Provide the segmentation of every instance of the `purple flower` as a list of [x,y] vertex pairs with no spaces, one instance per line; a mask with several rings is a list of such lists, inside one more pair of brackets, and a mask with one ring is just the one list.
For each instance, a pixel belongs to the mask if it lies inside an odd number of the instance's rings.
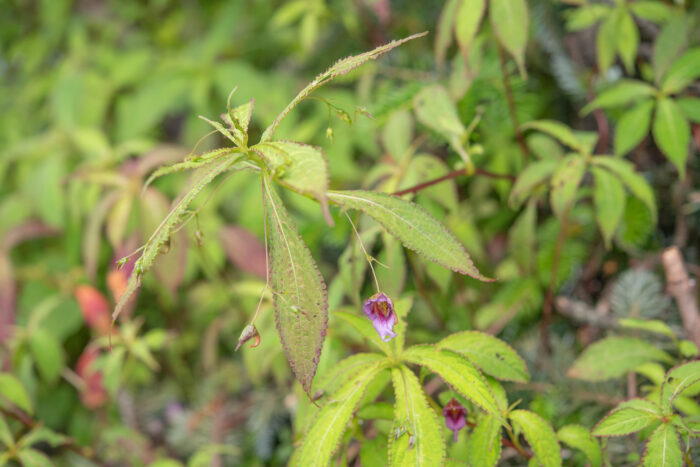
[[392,301],[388,296],[383,293],[379,292],[370,297],[363,305],[363,311],[372,322],[375,329],[379,334],[383,341],[388,341],[398,335],[392,331],[396,322],[396,316],[394,312],[394,306]]
[[458,438],[458,431],[462,428],[466,426],[466,418],[467,410],[455,399],[453,397],[443,409],[443,414],[445,418],[446,426],[450,429],[454,431],[454,442],[457,442]]

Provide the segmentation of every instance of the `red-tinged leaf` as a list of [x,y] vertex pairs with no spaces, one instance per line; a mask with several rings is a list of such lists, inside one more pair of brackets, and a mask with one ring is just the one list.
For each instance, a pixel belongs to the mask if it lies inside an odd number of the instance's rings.
[[90,409],[94,409],[105,404],[108,398],[108,394],[103,382],[103,373],[95,368],[95,363],[100,354],[96,347],[87,347],[80,356],[76,364],[75,370],[76,374],[82,378],[85,385],[81,390],[80,395],[81,400],[86,407]]
[[270,283],[273,291],[275,320],[284,350],[296,376],[308,395],[316,371],[327,327],[328,309],[326,286],[308,249],[299,235],[294,224],[269,179],[263,178],[264,197],[269,243],[270,271]]
[[263,245],[257,237],[247,230],[238,226],[224,226],[218,233],[228,260],[244,272],[251,274],[264,279],[266,276],[266,268],[265,249]]
[[110,312],[111,308],[108,302],[101,292],[89,285],[78,285],[74,292],[82,313],[84,319],[87,326],[101,334],[105,335],[109,333],[111,325],[111,321]]

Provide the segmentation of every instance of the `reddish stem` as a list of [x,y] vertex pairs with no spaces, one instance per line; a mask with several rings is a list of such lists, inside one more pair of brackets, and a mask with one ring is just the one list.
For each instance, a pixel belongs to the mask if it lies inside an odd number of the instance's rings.
[[[455,170],[438,178],[421,183],[409,188],[392,193],[393,195],[398,196],[404,195],[410,193],[414,193],[447,180],[456,178],[463,175],[466,176],[467,174],[464,169]],[[505,179],[513,181],[517,178],[514,175],[506,174],[497,174],[481,169],[475,169],[474,174],[496,179]]]

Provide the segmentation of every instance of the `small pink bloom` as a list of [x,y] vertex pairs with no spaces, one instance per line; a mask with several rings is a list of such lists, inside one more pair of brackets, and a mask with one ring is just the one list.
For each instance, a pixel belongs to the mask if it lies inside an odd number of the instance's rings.
[[466,426],[466,419],[467,411],[460,403],[460,402],[453,398],[448,403],[443,409],[443,414],[445,418],[446,426],[450,429],[454,431],[454,442],[457,442],[458,438],[458,431],[462,428]]
[[394,324],[396,323],[396,317],[392,300],[386,295],[380,292],[370,297],[363,305],[363,311],[372,322],[375,329],[379,334],[383,341],[388,341],[397,336],[393,331]]

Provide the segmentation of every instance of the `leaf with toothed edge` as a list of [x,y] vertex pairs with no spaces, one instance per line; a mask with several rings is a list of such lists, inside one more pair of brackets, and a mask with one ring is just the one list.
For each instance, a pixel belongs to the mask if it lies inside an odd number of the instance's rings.
[[434,410],[429,406],[420,382],[413,372],[403,364],[392,369],[392,377],[396,399],[394,411],[394,422],[389,437],[389,466],[433,466],[442,465],[445,460],[446,450],[442,427],[438,417]]
[[167,244],[173,231],[178,225],[190,204],[202,190],[220,174],[230,169],[239,161],[239,157],[230,155],[223,160],[210,167],[203,168],[196,173],[190,189],[175,202],[173,207],[145,244],[141,255],[135,264],[134,271],[129,280],[127,287],[120,297],[111,318],[115,321],[118,316],[141,284],[143,276],[153,265],[156,258],[161,254],[162,250]]
[[172,173],[181,171],[199,169],[214,163],[223,157],[231,154],[237,150],[228,147],[214,150],[201,155],[193,156],[189,157],[182,161],[169,165],[160,167],[150,175],[144,184],[142,191],[143,192],[158,178]]
[[537,460],[544,467],[560,467],[562,463],[560,448],[556,435],[550,424],[538,415],[532,412],[525,410],[513,410],[509,416],[515,428],[520,430],[530,445]]
[[637,432],[645,428],[660,419],[662,415],[659,406],[647,400],[634,398],[621,403],[613,409],[596,425],[592,431],[593,436],[622,436]]
[[289,141],[276,141],[272,142],[261,143],[251,147],[264,161],[276,182],[298,193],[311,195],[321,204],[324,214],[329,225],[334,225],[328,209],[327,193],[329,184],[328,166],[324,151],[320,147]]
[[229,113],[222,115],[222,119],[228,124],[235,139],[239,141],[240,145],[247,145],[249,124],[251,119],[254,106],[254,99],[251,99],[250,101],[235,108],[231,109]]
[[342,207],[359,210],[370,216],[381,225],[392,235],[399,239],[405,247],[415,251],[427,259],[459,273],[468,275],[482,281],[494,281],[482,275],[475,266],[463,246],[452,233],[430,214],[418,205],[398,197],[382,193],[359,190],[352,191],[329,191],[328,196],[330,200]]
[[669,415],[672,414],[672,404],[674,400],[695,383],[700,380],[700,361],[694,361],[676,366],[668,371],[665,376],[661,391],[661,405],[664,412]]
[[313,91],[336,77],[343,75],[371,60],[373,60],[399,46],[411,40],[425,36],[428,32],[424,32],[415,34],[399,40],[396,40],[367,52],[355,56],[351,56],[340,60],[327,70],[319,75],[301,91],[297,95],[266,129],[261,137],[260,141],[265,142],[270,140],[283,120],[291,111],[295,107],[302,101],[308,97]]
[[311,391],[311,384],[315,374],[327,328],[328,308],[326,286],[311,255],[268,177],[264,175],[263,182],[265,211],[269,248],[270,283],[274,296],[274,310],[276,325],[284,349],[293,371],[307,394]]
[[339,444],[346,427],[362,398],[368,385],[379,372],[386,367],[389,362],[385,358],[364,367],[349,381],[329,396],[328,400],[320,410],[311,427],[305,436],[302,444],[295,456],[294,464],[300,467],[326,466],[330,464],[331,459]]
[[681,467],[684,465],[680,439],[677,429],[671,423],[664,423],[657,428],[648,439],[643,459],[643,465],[646,467]]

